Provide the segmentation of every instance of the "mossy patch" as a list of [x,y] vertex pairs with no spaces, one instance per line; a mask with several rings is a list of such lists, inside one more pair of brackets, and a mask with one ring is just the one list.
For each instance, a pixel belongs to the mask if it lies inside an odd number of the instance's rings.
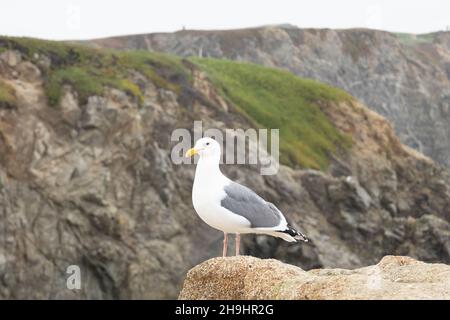
[[410,45],[414,45],[424,43],[432,43],[434,40],[437,34],[435,31],[434,33],[420,34],[399,33],[394,33],[394,34],[403,44]]
[[330,156],[340,148],[348,149],[351,145],[351,137],[339,131],[319,108],[319,103],[349,101],[353,98],[345,92],[336,88],[311,80],[300,78],[286,71],[268,68],[253,64],[233,62],[226,60],[192,58],[191,61],[205,71],[213,83],[221,90],[221,94],[254,123],[258,126],[264,128],[280,128],[280,159],[282,163],[295,167],[325,169],[329,163]]
[[103,92],[103,78],[97,76],[89,73],[89,71],[79,67],[70,67],[68,68],[60,69],[50,73],[46,82],[46,89],[49,105],[57,105],[61,99],[62,91],[61,89],[64,84],[70,84],[78,92],[79,99],[82,104],[86,103],[89,96],[96,95],[101,95]]
[[5,82],[0,80],[0,108],[12,108],[16,107],[17,103],[17,101],[15,92],[14,88]]

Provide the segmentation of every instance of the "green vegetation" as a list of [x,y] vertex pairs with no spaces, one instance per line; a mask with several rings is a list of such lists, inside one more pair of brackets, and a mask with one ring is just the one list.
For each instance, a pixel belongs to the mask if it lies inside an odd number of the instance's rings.
[[396,37],[403,43],[408,45],[412,45],[422,43],[431,43],[435,39],[436,33],[419,34],[399,33],[395,33]]
[[330,155],[336,151],[338,147],[347,148],[351,146],[351,138],[336,129],[319,107],[319,103],[346,101],[352,100],[351,96],[341,90],[311,80],[303,79],[283,70],[266,68],[258,65],[221,60],[192,58],[192,62],[200,66],[208,75],[211,80],[221,91],[225,98],[235,105],[237,109],[245,115],[259,127],[280,129],[280,159],[284,164],[309,168],[323,169],[328,166]]
[[103,90],[104,78],[90,74],[85,69],[78,67],[69,67],[51,72],[48,77],[46,84],[46,89],[49,105],[57,105],[61,98],[62,91],[61,89],[64,84],[70,84],[77,92],[81,101],[86,102],[89,96],[102,94]]
[[106,86],[121,89],[141,103],[143,99],[143,94],[140,87],[129,80],[129,73],[132,69],[137,70],[160,87],[176,91],[180,91],[180,83],[190,80],[189,73],[185,71],[180,58],[173,56],[143,51],[124,52],[109,50],[99,50],[80,45],[69,44],[60,42],[40,40],[27,38],[20,38],[0,37],[0,50],[15,49],[23,53],[26,59],[34,62],[39,61],[42,54],[52,60],[50,65],[39,64],[44,76],[46,93],[50,105],[57,106],[62,98],[62,85],[69,84],[78,92],[80,103],[86,103],[88,97],[92,95],[101,94]]
[[[282,163],[295,167],[325,169],[328,165],[330,156],[340,148],[350,148],[351,138],[337,130],[319,107],[325,108],[329,102],[351,101],[351,96],[340,90],[311,80],[301,79],[286,71],[254,65],[221,60],[192,58],[191,62],[204,70],[223,96],[236,107],[236,111],[240,112],[258,128],[280,128],[280,155]],[[58,106],[61,100],[63,85],[70,85],[77,92],[80,103],[86,103],[89,96],[103,94],[106,87],[117,88],[125,92],[139,103],[143,102],[143,93],[138,84],[132,81],[131,73],[134,69],[153,82],[156,86],[178,92],[191,83],[191,74],[189,69],[180,58],[171,55],[141,51],[126,51],[100,50],[80,45],[24,38],[0,37],[0,52],[7,49],[19,50],[24,58],[38,65],[42,72],[48,101],[51,106]],[[16,97],[13,89],[4,82],[0,82],[0,105],[14,106]]]
[[16,104],[16,100],[15,91],[10,85],[5,82],[0,80],[0,107],[3,107],[12,108],[17,105]]

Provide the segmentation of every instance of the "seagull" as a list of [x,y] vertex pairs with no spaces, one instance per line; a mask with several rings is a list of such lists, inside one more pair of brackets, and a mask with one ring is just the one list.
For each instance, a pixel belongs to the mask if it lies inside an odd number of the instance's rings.
[[218,142],[211,138],[205,137],[198,140],[193,147],[186,152],[186,157],[200,156],[196,169],[192,193],[192,200],[195,211],[206,224],[224,233],[223,250],[223,257],[227,255],[228,233],[235,233],[235,253],[239,256],[240,242],[240,235],[252,233],[257,234],[264,234],[281,238],[286,241],[291,242],[303,241],[308,243],[308,238],[303,234],[288,224],[281,211],[273,204],[266,201],[250,189],[227,178],[221,171],[219,167],[221,156],[221,148]]

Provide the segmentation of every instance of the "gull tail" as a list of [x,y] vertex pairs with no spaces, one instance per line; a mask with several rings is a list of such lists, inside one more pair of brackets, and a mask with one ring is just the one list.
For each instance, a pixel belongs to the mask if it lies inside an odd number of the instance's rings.
[[286,230],[282,231],[282,232],[287,234],[293,238],[298,241],[309,242],[309,240],[304,234],[288,225]]

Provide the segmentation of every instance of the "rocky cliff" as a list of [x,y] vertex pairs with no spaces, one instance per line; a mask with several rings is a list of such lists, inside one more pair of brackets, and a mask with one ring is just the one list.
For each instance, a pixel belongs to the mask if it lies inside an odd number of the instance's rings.
[[307,272],[297,267],[285,264],[273,259],[263,260],[257,258],[240,256],[229,258],[217,258],[209,260],[195,267],[188,272],[178,299],[263,299],[326,300],[385,299],[389,300],[422,299],[450,299],[450,266],[443,264],[434,264],[424,263],[407,257],[397,256],[385,256],[380,262],[375,265],[353,270],[337,269],[315,269]]
[[[308,120],[302,128],[309,128],[311,139],[307,139],[302,130],[293,128],[289,137],[280,136],[288,146],[301,141],[321,164],[322,171],[310,169],[300,161],[293,166],[282,165],[277,175],[261,176],[256,165],[226,165],[222,168],[228,176],[252,188],[268,200],[277,204],[294,225],[299,225],[312,240],[308,245],[291,244],[269,237],[244,236],[242,252],[261,257],[273,257],[306,269],[325,267],[352,268],[375,263],[386,254],[407,255],[431,262],[450,262],[450,179],[446,171],[421,154],[401,144],[388,121],[337,89],[318,83],[300,79],[285,72],[244,64],[229,63],[226,68],[216,60],[183,60],[170,56],[138,52],[103,51],[29,39],[0,38],[0,298],[176,298],[187,270],[205,260],[220,254],[222,235],[201,222],[192,209],[191,190],[195,167],[191,165],[174,165],[169,155],[174,144],[169,137],[175,128],[192,129],[194,120],[202,119],[205,128],[246,128],[268,124],[251,113],[253,104],[261,95],[261,91],[246,85],[269,86],[262,97],[278,105],[295,102],[294,108],[281,107],[267,119],[281,119],[288,129],[289,120],[301,121],[305,111]],[[69,265],[78,265],[81,270],[81,290],[66,289],[66,270]],[[227,89],[230,83],[245,87],[246,99]],[[350,138],[350,143],[341,143],[338,136]]]
[[294,27],[270,26],[270,27],[225,31],[181,31],[176,33],[139,35],[91,41],[95,46],[125,49],[142,49],[168,52],[183,56],[221,57],[241,61],[249,61],[264,65],[285,68],[300,76],[315,79],[341,88],[349,92],[375,111],[391,120],[401,141],[450,168],[450,32],[445,32],[423,35],[397,34],[380,31],[361,29],[346,30],[312,29],[299,29]]

